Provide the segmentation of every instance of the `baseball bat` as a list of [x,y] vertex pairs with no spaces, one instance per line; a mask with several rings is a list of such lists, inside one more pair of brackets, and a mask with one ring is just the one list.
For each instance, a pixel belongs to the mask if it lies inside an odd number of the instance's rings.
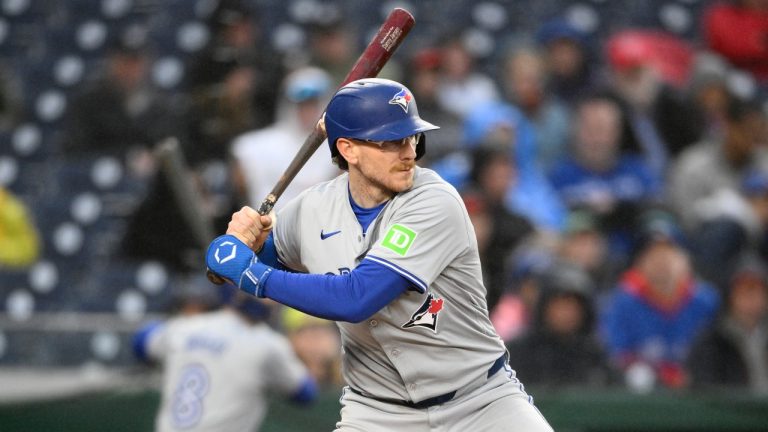
[[[413,16],[403,8],[394,8],[376,34],[357,60],[339,87],[359,79],[376,77],[386,63],[408,34],[415,23]],[[257,212],[261,215],[269,214],[282,194],[301,169],[326,138],[326,132],[316,125],[266,198],[262,202]],[[217,284],[225,282],[208,270],[207,275],[210,281]]]

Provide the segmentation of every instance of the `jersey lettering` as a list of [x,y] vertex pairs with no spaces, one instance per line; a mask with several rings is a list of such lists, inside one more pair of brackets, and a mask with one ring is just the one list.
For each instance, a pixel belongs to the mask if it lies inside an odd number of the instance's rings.
[[204,336],[198,336],[193,336],[188,339],[186,345],[186,349],[190,351],[199,350],[206,350],[212,353],[217,354],[221,354],[226,348],[226,344],[223,340],[208,338]]

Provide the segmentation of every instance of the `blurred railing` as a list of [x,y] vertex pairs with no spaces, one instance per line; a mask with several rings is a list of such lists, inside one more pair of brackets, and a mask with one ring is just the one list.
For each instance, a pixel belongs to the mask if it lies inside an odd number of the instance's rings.
[[[558,432],[590,431],[634,432],[643,431],[673,432],[678,431],[768,431],[768,398],[755,398],[739,392],[722,392],[702,394],[659,394],[639,395],[617,390],[584,389],[536,394],[536,405]],[[64,432],[113,431],[151,431],[159,396],[156,391],[135,389],[94,394],[54,401],[20,404],[0,405],[0,430],[5,432],[51,430]],[[297,408],[281,400],[272,400],[269,412],[261,431],[270,432],[332,431],[339,414],[339,389],[326,389],[316,403],[309,408]]]

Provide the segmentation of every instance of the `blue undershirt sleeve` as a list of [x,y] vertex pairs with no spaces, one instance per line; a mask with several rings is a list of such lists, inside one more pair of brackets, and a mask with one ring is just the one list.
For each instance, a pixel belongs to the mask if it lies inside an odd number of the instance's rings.
[[284,269],[285,267],[279,262],[278,255],[274,239],[273,232],[270,232],[261,249],[257,254],[259,260],[265,264],[277,269]]
[[367,319],[407,290],[413,284],[394,271],[382,265],[366,259],[356,268],[349,273],[341,275],[304,274],[275,270],[264,283],[262,295],[280,303],[314,316],[330,320],[356,323]]
[[307,405],[315,400],[317,396],[318,392],[318,387],[316,381],[311,377],[307,375],[297,390],[290,396],[289,400],[296,404],[303,405]]
[[149,363],[152,361],[148,352],[148,345],[150,336],[165,324],[161,321],[153,321],[146,324],[135,333],[132,339],[132,347],[134,355],[142,362]]

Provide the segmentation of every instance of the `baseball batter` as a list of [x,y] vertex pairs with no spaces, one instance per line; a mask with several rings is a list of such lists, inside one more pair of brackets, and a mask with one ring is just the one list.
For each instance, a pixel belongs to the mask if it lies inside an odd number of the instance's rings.
[[314,399],[317,392],[315,382],[293,351],[288,340],[263,322],[266,309],[258,300],[232,289],[236,295],[227,295],[228,307],[213,312],[178,317],[161,324],[150,324],[137,333],[134,342],[134,349],[140,358],[162,363],[164,371],[161,403],[156,419],[156,432],[170,431],[252,431],[257,429],[266,414],[266,392],[272,391],[289,396],[293,402],[305,403]]
[[338,431],[552,431],[506,362],[505,347],[489,321],[474,230],[458,192],[432,171],[415,165],[425,151],[425,132],[438,128],[420,118],[411,92],[398,82],[380,79],[357,80],[340,89],[329,102],[324,121],[332,158],[347,173],[309,189],[286,205],[275,220],[246,207],[233,215],[227,234],[213,241],[206,256],[209,269],[254,295],[269,298],[315,316],[338,321],[342,336],[344,389]]

